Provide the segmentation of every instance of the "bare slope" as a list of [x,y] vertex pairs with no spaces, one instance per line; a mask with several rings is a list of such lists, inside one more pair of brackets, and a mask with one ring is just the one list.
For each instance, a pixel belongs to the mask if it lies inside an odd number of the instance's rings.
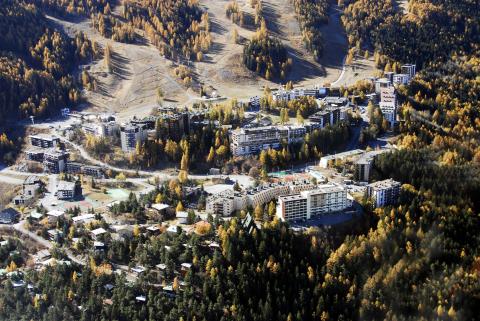
[[[360,59],[355,61],[354,67],[348,67],[343,70],[343,63],[348,47],[347,40],[340,19],[340,11],[337,6],[332,6],[330,14],[330,23],[322,28],[325,41],[325,49],[324,54],[320,62],[315,61],[310,53],[304,47],[298,22],[297,22],[293,6],[289,0],[263,0],[264,15],[267,22],[267,27],[270,32],[281,39],[288,49],[289,53],[293,60],[293,68],[286,80],[291,80],[298,86],[305,86],[322,85],[326,83],[333,83],[337,85],[351,84],[358,80],[371,76],[374,70],[372,61],[367,61]],[[248,25],[241,27],[231,22],[225,15],[225,7],[231,1],[201,0],[202,7],[209,12],[213,40],[214,44],[205,61],[197,64],[197,71],[201,80],[215,89],[222,95],[229,97],[246,98],[255,94],[260,94],[264,85],[277,88],[277,84],[264,80],[246,69],[242,63],[242,55],[243,45],[232,43],[231,34],[235,27],[243,41],[251,38],[254,28]],[[253,11],[246,1],[238,1],[242,11],[246,13],[247,21],[253,17]]]
[[178,84],[171,75],[171,62],[161,57],[157,49],[145,41],[133,44],[115,42],[102,36],[90,26],[89,20],[85,19],[75,22],[71,22],[49,17],[52,21],[63,26],[64,30],[72,35],[79,31],[84,32],[88,38],[96,42],[103,48],[109,44],[112,49],[112,57],[113,71],[109,73],[102,59],[83,67],[98,81],[98,89],[94,92],[84,92],[92,110],[99,111],[107,110],[119,113],[120,118],[127,118],[136,114],[148,114],[156,99],[156,90],[159,86],[164,91],[166,100],[178,103],[189,103],[193,96],[188,93],[185,88]]
[[[114,67],[112,73],[108,73],[102,59],[84,67],[98,80],[98,91],[83,93],[89,103],[87,107],[95,111],[116,111],[121,119],[137,116],[147,115],[156,104],[156,89],[160,87],[165,94],[165,103],[190,104],[199,99],[198,94],[178,83],[172,75],[172,70],[175,66],[172,62],[160,56],[158,50],[142,37],[142,31],[138,31],[140,42],[133,44],[118,43],[105,38],[92,28],[88,19],[72,22],[49,17],[54,22],[60,25],[71,35],[79,31],[84,32],[91,40],[95,41],[102,47],[110,45],[113,50],[112,60]],[[300,28],[296,19],[293,6],[288,0],[264,0],[263,5],[268,29],[285,43],[294,63],[287,80],[292,80],[296,86],[310,86],[331,83],[335,85],[353,84],[356,80],[371,76],[374,70],[372,61],[355,61],[355,67],[343,67],[344,58],[347,51],[347,41],[340,22],[340,12],[336,6],[332,7],[330,14],[330,23],[322,28],[325,40],[325,48],[323,57],[319,63],[314,61],[303,45]],[[261,94],[266,84],[272,88],[279,86],[257,76],[244,67],[242,61],[243,43],[252,36],[256,28],[247,22],[253,19],[253,9],[243,0],[239,4],[246,17],[247,24],[243,27],[233,24],[225,15],[225,7],[229,1],[221,0],[201,0],[200,4],[209,14],[213,44],[209,52],[204,57],[204,61],[193,65],[194,79],[226,97],[244,99],[254,95]],[[238,31],[240,40],[238,44],[232,42],[232,32],[234,28]],[[112,9],[118,17],[120,5]]]

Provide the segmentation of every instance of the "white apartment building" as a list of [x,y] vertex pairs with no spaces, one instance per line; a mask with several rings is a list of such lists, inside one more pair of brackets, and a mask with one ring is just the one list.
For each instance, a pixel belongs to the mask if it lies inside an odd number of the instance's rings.
[[402,65],[401,68],[402,74],[406,74],[409,76],[410,80],[415,76],[416,72],[416,65],[414,64],[404,64],[406,65]]
[[246,155],[258,153],[263,150],[270,148],[279,149],[283,141],[288,144],[302,141],[306,132],[306,128],[303,126],[265,126],[267,127],[247,128],[242,128],[230,131],[231,141],[231,150],[234,156]]
[[393,77],[393,83],[396,85],[405,85],[409,83],[410,81],[410,76],[407,74],[395,74]]
[[300,194],[285,196],[280,196],[278,199],[277,210],[276,214],[279,219],[286,221],[305,220],[320,215],[344,210],[350,206],[350,203],[347,198],[347,191],[345,187],[339,185],[329,184],[318,186],[316,189],[300,192]]
[[375,93],[380,94],[382,88],[388,88],[392,86],[392,82],[387,78],[381,78],[376,80],[375,81]]
[[120,130],[121,146],[123,151],[128,152],[135,150],[137,143],[142,143],[146,140],[147,136],[147,131],[143,127],[139,125],[128,124],[121,126]]
[[244,209],[248,206],[255,208],[256,206],[265,204],[281,196],[296,194],[314,189],[316,186],[307,180],[299,180],[299,181],[268,184],[261,185],[255,188],[250,188],[243,192],[235,192],[231,190],[227,190],[222,192],[208,196],[206,202],[206,209],[207,213],[218,214],[225,216],[229,216],[235,211]]
[[235,211],[246,207],[248,203],[246,195],[236,192],[232,190],[225,190],[225,191],[215,194],[208,196],[206,202],[206,212],[212,214],[218,214],[222,216],[229,216]]
[[390,87],[386,88],[381,88],[381,95],[380,108],[385,119],[389,121],[391,127],[395,126],[397,115],[397,103],[395,89],[394,87]]
[[383,207],[383,206],[395,204],[398,200],[401,184],[400,182],[395,181],[392,179],[388,179],[386,180],[380,181],[367,185],[366,194],[367,192],[367,197],[371,198],[374,202],[375,207]]

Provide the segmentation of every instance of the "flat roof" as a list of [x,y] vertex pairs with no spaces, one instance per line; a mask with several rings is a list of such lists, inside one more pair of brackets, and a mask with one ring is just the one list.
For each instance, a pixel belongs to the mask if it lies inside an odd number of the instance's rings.
[[160,211],[170,207],[168,204],[160,203],[155,203],[157,204],[152,204],[152,206],[151,207],[155,209]]
[[74,190],[75,188],[75,184],[74,182],[60,181],[58,184],[57,190]]
[[95,235],[95,236],[103,234],[107,232],[104,228],[98,228],[96,229],[91,231],[91,233]]
[[378,181],[367,185],[367,186],[376,190],[381,189],[390,188],[396,186],[400,186],[401,184],[401,183],[390,178],[382,181]]
[[64,215],[65,213],[65,212],[58,210],[52,210],[48,212],[47,213],[48,216],[59,217]]
[[93,219],[95,218],[95,215],[93,214],[86,214],[78,216],[72,218],[73,222],[76,222],[84,220]]
[[28,136],[31,138],[35,138],[47,140],[58,140],[59,138],[55,136],[47,134],[46,134],[41,133],[32,135]]

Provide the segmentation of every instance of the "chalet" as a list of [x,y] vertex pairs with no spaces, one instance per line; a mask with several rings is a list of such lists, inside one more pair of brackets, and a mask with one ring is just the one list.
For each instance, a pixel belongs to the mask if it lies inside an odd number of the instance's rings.
[[65,212],[58,210],[54,210],[47,212],[47,216],[50,223],[55,223],[60,217],[64,217],[65,213]]
[[63,232],[59,230],[55,229],[50,229],[52,230],[48,230],[47,233],[49,237],[50,240],[56,242],[62,235],[63,237]]
[[95,241],[94,242],[93,246],[95,251],[103,251],[105,248],[105,244],[103,242]]
[[184,275],[189,271],[191,270],[192,264],[190,263],[182,263],[181,266],[181,271],[182,275]]
[[35,211],[34,211],[32,212],[31,212],[29,216],[30,218],[31,219],[37,221],[41,220],[43,217],[44,216],[43,213]]
[[147,227],[147,234],[150,235],[156,235],[160,234],[160,228],[156,225],[151,226]]
[[98,228],[96,229],[91,231],[91,235],[94,240],[96,240],[102,235],[108,232],[103,228]]
[[188,222],[188,213],[185,211],[179,211],[177,212],[176,213],[176,219],[177,219],[179,224],[187,224]]
[[133,268],[131,268],[131,271],[138,276],[142,274],[146,271],[146,268],[142,266],[137,266]]
[[136,301],[139,302],[143,303],[146,302],[146,296],[142,295],[136,297]]
[[76,225],[85,224],[94,220],[95,219],[95,215],[93,214],[86,214],[78,216],[72,218],[73,224]]

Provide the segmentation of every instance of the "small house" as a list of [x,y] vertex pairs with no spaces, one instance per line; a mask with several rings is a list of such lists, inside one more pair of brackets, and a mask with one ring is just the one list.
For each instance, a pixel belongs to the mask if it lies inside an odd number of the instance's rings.
[[103,228],[98,228],[96,229],[91,231],[91,235],[94,240],[98,240],[99,237],[104,234],[108,232]]

